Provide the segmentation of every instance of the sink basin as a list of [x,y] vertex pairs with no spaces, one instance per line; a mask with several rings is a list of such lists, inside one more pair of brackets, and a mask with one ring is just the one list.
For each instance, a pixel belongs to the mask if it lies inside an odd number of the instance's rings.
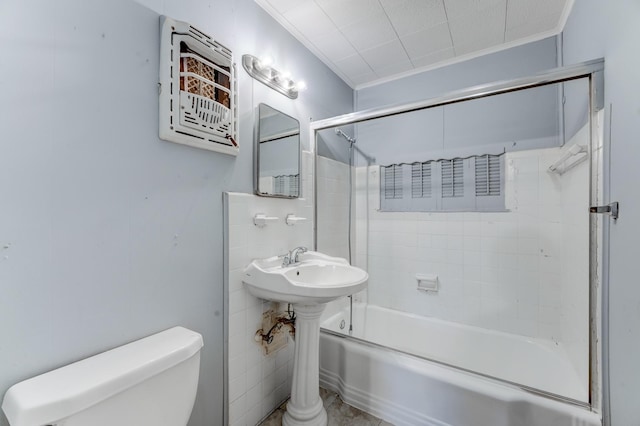
[[368,275],[364,270],[352,266],[343,258],[332,257],[318,252],[309,251],[299,255],[300,262],[286,267],[282,267],[282,258],[275,256],[270,258],[254,260],[244,271],[243,280],[249,292],[255,296],[264,299],[289,303],[312,305],[326,303],[335,299],[353,294],[365,288],[367,284]]

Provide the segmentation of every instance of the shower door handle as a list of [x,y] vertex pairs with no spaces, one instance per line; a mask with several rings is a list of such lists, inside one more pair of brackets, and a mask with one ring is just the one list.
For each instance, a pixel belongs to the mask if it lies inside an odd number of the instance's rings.
[[606,213],[610,215],[614,220],[617,220],[619,216],[619,202],[613,202],[609,204],[602,206],[594,206],[590,207],[590,213],[604,214]]

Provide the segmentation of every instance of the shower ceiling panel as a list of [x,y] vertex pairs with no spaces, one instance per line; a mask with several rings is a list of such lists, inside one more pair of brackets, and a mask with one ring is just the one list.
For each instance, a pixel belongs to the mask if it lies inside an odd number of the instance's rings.
[[390,80],[558,34],[562,31],[574,0],[254,0],[347,83],[354,89]]

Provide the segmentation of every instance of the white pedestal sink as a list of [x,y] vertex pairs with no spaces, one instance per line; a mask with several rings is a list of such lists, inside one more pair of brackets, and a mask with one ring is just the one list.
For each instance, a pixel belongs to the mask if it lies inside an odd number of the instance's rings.
[[288,426],[327,426],[327,415],[319,394],[319,347],[320,317],[328,302],[358,292],[367,286],[368,274],[361,269],[351,266],[345,259],[332,257],[316,252],[310,251],[300,255],[300,262],[292,265],[282,266],[282,259],[275,257],[253,261],[244,271],[243,281],[250,293],[257,297],[269,300],[292,303],[296,314],[296,337],[292,393],[282,424]]

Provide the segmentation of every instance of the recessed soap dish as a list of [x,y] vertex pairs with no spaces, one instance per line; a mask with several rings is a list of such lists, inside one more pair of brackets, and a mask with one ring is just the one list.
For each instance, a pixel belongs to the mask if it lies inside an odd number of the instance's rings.
[[434,274],[416,274],[417,284],[417,290],[428,292],[434,292],[432,293],[438,292],[438,275]]

